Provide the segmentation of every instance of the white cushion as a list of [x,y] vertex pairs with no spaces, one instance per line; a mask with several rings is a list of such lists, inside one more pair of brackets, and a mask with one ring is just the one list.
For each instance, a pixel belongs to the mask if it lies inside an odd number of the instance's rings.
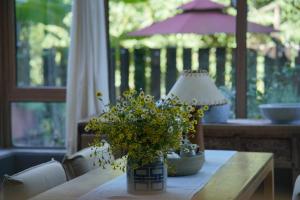
[[32,197],[49,189],[65,182],[66,182],[66,175],[61,163],[54,160],[35,166],[18,173],[11,176],[5,175],[3,183],[3,191],[4,199],[26,199]]
[[300,176],[298,176],[295,182],[293,191],[292,200],[300,200]]
[[81,150],[70,156],[66,156],[63,160],[63,165],[65,169],[68,179],[69,180],[70,180],[84,174],[89,171],[99,167],[99,160],[103,161],[104,160],[111,160],[115,158],[111,157],[111,159],[108,150],[109,146],[110,145],[106,144],[102,147],[97,149],[97,154],[96,156],[94,155],[95,149],[90,147]]

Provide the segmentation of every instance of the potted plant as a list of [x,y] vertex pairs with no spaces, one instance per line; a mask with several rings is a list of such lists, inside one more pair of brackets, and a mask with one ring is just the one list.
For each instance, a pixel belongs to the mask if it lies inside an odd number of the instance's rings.
[[[95,147],[101,147],[104,143],[102,139],[104,135],[110,145],[110,153],[117,152],[122,152],[126,154],[127,162],[127,189],[129,193],[150,192],[163,192],[166,188],[167,169],[165,163],[169,149],[175,149],[180,150],[180,146],[182,141],[182,137],[184,133],[191,133],[195,132],[195,126],[200,115],[203,115],[203,109],[192,115],[191,113],[195,111],[194,107],[185,103],[181,102],[174,95],[173,97],[162,101],[159,105],[154,101],[154,97],[149,95],[145,95],[143,91],[138,92],[134,90],[128,90],[122,95],[115,105],[107,105],[108,109],[104,113],[97,117],[91,119],[86,126],[86,130],[95,132],[97,137],[93,145]],[[98,164],[103,167],[108,164],[111,164],[113,168],[118,168],[125,170],[125,166],[116,161],[105,161]],[[101,94],[98,94],[99,99],[101,100]]]

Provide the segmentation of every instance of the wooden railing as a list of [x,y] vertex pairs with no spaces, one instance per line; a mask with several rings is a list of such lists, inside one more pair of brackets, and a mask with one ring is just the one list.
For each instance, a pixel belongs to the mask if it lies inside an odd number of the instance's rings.
[[[151,93],[157,99],[168,92],[175,82],[182,70],[187,69],[204,69],[208,70],[213,77],[217,86],[225,86],[234,91],[236,87],[236,78],[235,49],[223,48],[209,48],[199,49],[169,47],[161,49],[141,48],[130,49],[124,48],[112,48],[110,52],[110,68],[117,73],[111,74],[111,79],[115,80],[115,96],[119,96],[124,91],[131,87],[138,89],[143,88],[147,93]],[[262,83],[264,88],[269,88],[274,82],[274,73],[279,80],[289,81],[296,87],[300,96],[300,78],[300,57],[298,56],[293,60],[288,60],[284,53],[277,53],[276,59],[264,54],[248,48],[247,55],[247,65],[248,101],[252,102],[256,101],[257,87],[258,80]],[[45,49],[43,52],[43,86],[62,86],[66,85],[67,54],[67,49]],[[18,60],[22,69],[18,68],[18,78],[25,86],[29,84],[29,73],[30,69],[29,60],[30,60],[29,53],[25,51],[18,54]],[[291,79],[285,80],[284,74],[287,69],[293,75]],[[57,63],[57,53],[59,58]],[[257,69],[261,70],[258,73]]]
[[[182,69],[192,69],[192,66],[196,66],[196,69],[203,69],[210,70],[214,64],[215,68],[214,78],[217,86],[230,85],[230,88],[235,89],[235,71],[236,66],[235,61],[235,49],[215,48],[217,49],[198,49],[196,53],[197,55],[197,64],[193,58],[195,53],[195,49],[185,48],[181,49],[181,56],[176,55],[180,49],[169,47],[165,49],[152,49],[146,48],[132,49],[121,48],[117,50],[112,48],[112,52],[111,67],[119,71],[120,71],[121,82],[116,94],[119,94],[129,88],[129,77],[134,77],[134,86],[136,89],[143,88],[149,92],[157,98],[161,97],[161,91],[168,92],[175,82],[180,72],[178,69],[179,67],[178,57],[182,57]],[[263,55],[251,49],[248,49],[247,54],[247,74],[248,88],[252,86],[252,93],[256,88],[257,79],[262,79],[257,75],[262,72],[264,85],[266,89],[270,86],[274,73],[277,72],[279,76],[290,63],[294,63],[295,67],[289,69],[295,73],[299,73],[300,66],[299,57],[294,60],[296,61],[288,60],[284,54],[277,55],[277,58],[272,58],[267,55]],[[257,73],[258,65],[261,71]],[[161,59],[165,57],[165,62]],[[299,86],[299,82],[294,84]],[[210,60],[213,57],[215,61]],[[227,65],[229,67],[229,73]],[[298,80],[292,80],[297,82]]]

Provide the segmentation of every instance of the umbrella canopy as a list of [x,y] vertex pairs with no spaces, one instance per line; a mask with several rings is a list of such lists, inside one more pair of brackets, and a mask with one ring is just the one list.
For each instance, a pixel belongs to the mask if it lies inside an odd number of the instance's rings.
[[[191,2],[183,5],[178,8],[183,10],[183,12],[167,19],[153,24],[140,30],[129,33],[129,35],[136,36],[148,36],[158,34],[162,34],[191,33],[205,35],[218,33],[235,34],[236,30],[236,17],[225,13],[223,13],[224,5],[213,2],[209,0],[195,0]],[[271,27],[260,25],[252,22],[248,22],[248,32],[257,33],[268,33],[277,31]]]

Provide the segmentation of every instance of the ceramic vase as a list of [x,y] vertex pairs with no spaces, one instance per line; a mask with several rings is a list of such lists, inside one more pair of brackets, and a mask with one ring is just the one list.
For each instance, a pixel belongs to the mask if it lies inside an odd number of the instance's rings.
[[164,162],[163,158],[159,158],[154,162],[135,169],[132,166],[130,160],[128,160],[127,165],[126,174],[127,172],[127,189],[128,193],[135,194],[154,194],[161,193],[166,191],[167,170],[167,166]]

